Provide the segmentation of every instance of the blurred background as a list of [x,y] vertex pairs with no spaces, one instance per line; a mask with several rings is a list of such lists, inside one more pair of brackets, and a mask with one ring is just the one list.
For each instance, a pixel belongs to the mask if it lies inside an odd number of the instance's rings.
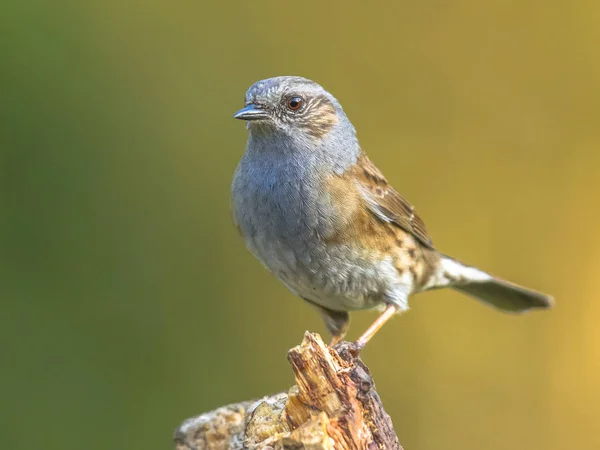
[[[251,83],[266,77],[295,74],[315,79],[338,97],[357,129],[363,148],[423,216],[439,249],[501,276],[555,295],[556,309],[519,317],[500,314],[457,293],[440,291],[414,297],[411,311],[385,327],[363,354],[405,449],[600,449],[600,307],[599,168],[600,122],[599,3],[550,1],[275,2],[121,1],[7,1],[0,12],[0,448],[22,449],[172,448],[171,432],[185,418],[219,406],[287,389],[294,382],[285,355],[307,329],[326,333],[318,315],[276,281],[249,255],[230,220],[229,195],[231,177],[245,146],[245,125],[232,119]],[[355,313],[349,337],[356,338],[376,316],[372,312]]]

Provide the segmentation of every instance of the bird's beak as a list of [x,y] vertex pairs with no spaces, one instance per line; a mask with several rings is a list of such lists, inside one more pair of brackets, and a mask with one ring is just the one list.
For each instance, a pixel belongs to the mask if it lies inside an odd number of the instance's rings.
[[268,112],[258,106],[254,104],[250,104],[235,113],[233,117],[236,119],[247,120],[247,121],[258,120],[263,120],[269,118]]

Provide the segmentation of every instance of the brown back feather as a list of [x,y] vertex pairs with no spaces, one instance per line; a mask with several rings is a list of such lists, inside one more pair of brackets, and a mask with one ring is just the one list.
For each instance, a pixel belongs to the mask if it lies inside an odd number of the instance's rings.
[[432,241],[428,234],[424,223],[416,213],[414,207],[393,188],[375,165],[363,153],[354,167],[354,177],[358,184],[359,190],[367,202],[369,208],[379,219],[393,224],[412,234],[416,238],[427,248],[433,248]]

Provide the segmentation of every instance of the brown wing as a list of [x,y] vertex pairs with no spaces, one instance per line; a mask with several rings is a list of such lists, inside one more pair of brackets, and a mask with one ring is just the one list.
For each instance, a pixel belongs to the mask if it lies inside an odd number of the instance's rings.
[[355,172],[355,178],[358,183],[359,190],[367,202],[370,210],[380,219],[388,223],[392,223],[410,233],[428,248],[433,248],[433,244],[426,230],[425,224],[416,213],[413,206],[399,194],[389,184],[383,175],[369,159],[366,155],[362,155],[357,162]]

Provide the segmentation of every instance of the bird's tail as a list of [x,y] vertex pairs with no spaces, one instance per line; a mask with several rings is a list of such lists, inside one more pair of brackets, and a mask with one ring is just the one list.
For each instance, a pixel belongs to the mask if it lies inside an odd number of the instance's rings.
[[552,306],[554,300],[551,296],[525,288],[507,281],[500,279],[478,269],[466,265],[446,256],[442,256],[441,260],[439,278],[445,285],[459,291],[506,312],[512,312],[517,313],[536,308],[548,308]]

